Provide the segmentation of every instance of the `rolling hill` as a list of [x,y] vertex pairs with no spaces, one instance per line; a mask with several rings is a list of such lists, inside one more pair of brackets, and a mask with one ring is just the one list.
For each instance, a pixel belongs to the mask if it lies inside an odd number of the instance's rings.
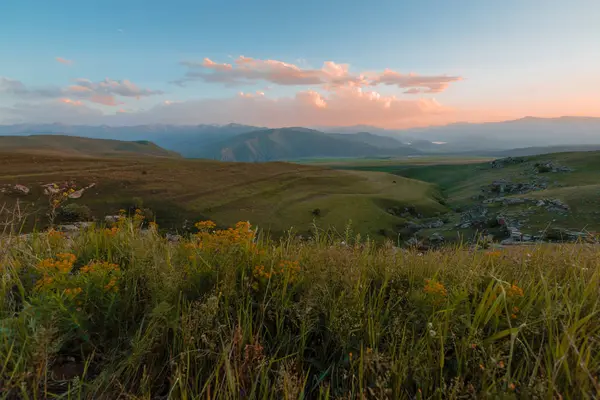
[[35,135],[33,136],[0,136],[0,152],[23,153],[52,154],[60,155],[100,157],[107,156],[119,157],[130,156],[175,157],[179,157],[179,154],[162,148],[151,142],[143,140],[135,141],[124,141],[104,139],[97,139],[59,135]]
[[[600,151],[580,151],[555,153],[504,159],[493,162],[462,164],[416,165],[390,160],[379,162],[344,164],[338,167],[366,171],[385,172],[434,184],[443,193],[447,205],[456,211],[451,218],[451,223],[443,229],[449,236],[456,237],[458,233],[473,234],[472,228],[458,228],[465,213],[485,211],[487,220],[492,224],[497,216],[513,221],[515,227],[525,234],[535,236],[554,228],[575,231],[600,232]],[[499,192],[500,187],[506,187],[505,192]]]
[[383,148],[367,143],[363,136],[329,135],[319,131],[303,128],[284,128],[279,129],[260,130],[242,134],[206,147],[202,155],[207,158],[216,158],[226,161],[260,162],[264,161],[285,160],[320,157],[363,157],[387,155],[398,155],[419,154],[420,152],[400,144],[392,148]]
[[72,181],[80,187],[96,184],[75,202],[89,207],[97,218],[116,213],[121,208],[129,209],[140,203],[153,210],[161,227],[174,230],[181,229],[185,220],[212,219],[222,226],[232,225],[241,220],[247,220],[274,234],[282,234],[291,227],[301,232],[309,232],[315,217],[320,227],[332,227],[342,231],[351,219],[357,233],[379,236],[384,232],[391,233],[405,220],[387,212],[387,208],[415,206],[428,215],[447,211],[438,201],[438,194],[433,185],[387,174],[355,171],[338,171],[323,167],[307,166],[277,162],[256,164],[151,157],[129,158],[86,158],[0,153],[0,188],[23,185],[31,189],[27,195],[14,195],[0,191],[0,205],[5,205],[10,209],[19,200],[30,216],[44,220],[48,204],[41,185]]

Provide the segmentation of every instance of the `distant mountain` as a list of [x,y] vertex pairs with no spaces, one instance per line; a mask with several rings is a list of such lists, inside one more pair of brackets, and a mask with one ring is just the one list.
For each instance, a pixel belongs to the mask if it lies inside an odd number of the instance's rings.
[[284,128],[256,131],[242,134],[205,148],[203,156],[207,158],[216,158],[227,161],[240,161],[253,162],[321,157],[367,157],[372,156],[420,154],[419,151],[399,145],[392,149],[384,149],[358,140],[354,137],[348,138],[344,135],[331,135],[318,131],[305,128]]
[[186,157],[197,157],[201,148],[216,142],[244,133],[265,128],[237,124],[219,125],[197,125],[193,126],[177,125],[162,125],[114,126],[95,126],[52,124],[20,124],[18,125],[0,125],[0,135],[28,135],[37,134],[78,136],[92,138],[134,141],[135,140],[149,140],[166,149],[177,152]]
[[375,134],[393,137],[403,142],[413,142],[417,140],[426,140],[432,142],[445,142],[444,151],[449,152],[486,150],[484,151],[507,150],[517,148],[574,145],[600,144],[600,118],[588,117],[572,117],[546,118],[527,117],[519,119],[501,122],[479,123],[458,123],[442,126],[398,130],[364,126],[322,128],[325,132],[348,133],[354,133],[366,131]]
[[122,141],[106,139],[99,139],[60,135],[35,135],[31,136],[0,136],[0,152],[59,155],[93,157],[102,157],[111,156],[115,157],[138,156],[169,157],[181,157],[177,153],[164,149],[149,141]]
[[330,133],[329,136],[337,138],[351,141],[359,143],[364,143],[378,148],[387,149],[392,149],[397,148],[406,147],[406,145],[400,141],[394,138],[390,137],[377,135],[369,132],[358,132],[352,134],[334,133]]
[[[285,134],[285,145],[259,147],[255,149],[258,159],[266,157],[280,157],[280,150],[292,142],[298,149],[297,153],[306,154],[317,152],[324,157],[346,152],[354,156],[367,156],[380,155],[382,151],[402,155],[412,152],[436,154],[452,154],[469,152],[482,154],[522,148],[541,148],[549,146],[569,146],[600,145],[600,118],[580,117],[541,118],[527,117],[518,120],[478,124],[470,123],[457,123],[444,126],[398,130],[361,125],[346,127],[324,127],[317,130],[297,127],[271,130],[266,128],[239,124],[182,126],[178,125],[146,125],[118,127],[110,126],[74,126],[59,124],[28,124],[0,126],[0,135],[61,134],[95,138],[125,140],[148,140],[166,149],[178,152],[185,157],[201,157],[222,158],[220,150],[223,146],[240,150],[239,144],[234,146],[238,136],[254,132],[277,131],[292,131],[298,133],[298,138],[292,139]],[[308,150],[313,144],[311,135],[302,135],[308,133],[321,132],[331,140],[341,140],[363,146],[361,152],[347,144],[340,150],[333,149],[325,138],[319,137],[326,146],[324,151],[317,149]],[[294,154],[293,150],[287,150],[285,154]]]

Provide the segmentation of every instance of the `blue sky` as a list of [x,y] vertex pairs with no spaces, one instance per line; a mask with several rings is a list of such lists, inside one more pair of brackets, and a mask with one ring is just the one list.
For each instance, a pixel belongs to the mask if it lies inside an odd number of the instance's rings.
[[[549,116],[581,114],[600,116],[600,2],[596,1],[325,1],[72,1],[6,0],[0,16],[0,74],[6,82],[0,88],[0,122],[39,121],[57,116],[65,120],[57,122],[87,121],[82,112],[91,121],[102,120],[105,115],[117,123],[152,121],[150,109],[170,120],[164,101],[177,103],[177,115],[183,123],[212,122],[198,108],[229,107],[232,120],[244,122],[250,117],[239,110],[248,108],[261,115],[279,111],[287,117],[266,124],[301,122],[344,124],[343,113],[360,114],[365,121],[383,126],[398,126],[443,123],[458,120],[490,120],[531,115]],[[405,75],[411,72],[428,77],[450,76],[463,78],[440,90],[406,94],[407,85],[397,83],[361,84],[359,89],[310,83],[297,85],[282,84],[261,78],[246,79],[234,86],[225,83],[226,76],[214,83],[199,78],[180,86],[169,83],[181,79],[190,70],[179,62],[210,60],[235,66],[240,55],[259,60],[278,60],[305,70],[321,70],[325,61],[349,65],[348,73],[373,75],[389,69]],[[127,81],[154,94],[135,98],[102,91],[99,95],[116,97],[118,105],[104,105],[83,95],[72,99],[69,91],[37,98],[31,93],[42,87],[69,88],[78,78],[97,83],[107,79],[117,82]],[[248,105],[238,104],[240,92],[264,92],[264,98],[247,98]],[[297,98],[299,93],[319,105],[314,111]],[[15,93],[15,81],[27,88],[27,94]],[[382,97],[376,105],[372,97],[363,94],[375,92]],[[56,61],[57,56],[73,62],[67,65]],[[194,71],[213,72],[210,68],[195,67]],[[382,107],[391,111],[387,114],[402,114],[402,118],[386,115]],[[362,121],[348,117],[348,125]],[[52,113],[61,99],[61,111]],[[119,109],[124,115],[112,118]]]

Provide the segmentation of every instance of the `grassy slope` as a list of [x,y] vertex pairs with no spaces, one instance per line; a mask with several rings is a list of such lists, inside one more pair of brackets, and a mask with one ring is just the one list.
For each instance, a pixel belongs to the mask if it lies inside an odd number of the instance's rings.
[[[474,203],[472,197],[480,193],[480,187],[488,185],[494,180],[505,179],[515,182],[530,182],[533,176],[526,171],[537,162],[552,161],[556,164],[574,168],[572,173],[545,173],[537,176],[549,178],[549,189],[525,194],[521,197],[538,198],[557,198],[568,204],[571,208],[569,215],[565,217],[536,208],[531,209],[536,212],[529,218],[529,230],[533,232],[545,228],[549,225],[577,229],[600,230],[600,152],[575,152],[573,153],[558,153],[526,157],[528,163],[512,165],[501,169],[491,169],[488,163],[470,164],[410,165],[388,162],[383,164],[373,163],[368,164],[360,163],[342,167],[368,171],[382,171],[436,184],[444,193],[450,206],[459,207],[468,206]],[[510,209],[524,208],[521,205]]]
[[[15,155],[0,156],[0,184],[27,184],[35,192],[23,199],[28,201],[42,198],[38,184],[74,180],[81,186],[93,183],[98,184],[78,202],[88,205],[99,216],[115,212],[132,204],[135,198],[143,199],[144,205],[154,210],[161,225],[166,228],[181,227],[183,221],[207,217],[225,225],[241,220],[248,220],[276,233],[281,233],[292,226],[305,233],[310,227],[313,219],[312,211],[317,208],[321,210],[318,224],[342,230],[350,219],[363,234],[377,235],[381,229],[391,231],[403,220],[385,212],[386,207],[393,206],[414,205],[427,214],[446,211],[435,199],[437,193],[432,185],[382,173],[368,173],[352,171],[338,171],[316,166],[305,166],[283,163],[249,164],[193,160],[144,158],[132,159],[92,159]],[[6,200],[14,202],[14,198],[0,194],[0,203]],[[44,206],[43,199],[35,204],[39,208]]]
[[[354,242],[351,237],[306,242],[253,240],[246,227],[218,235],[209,233],[173,244],[151,231],[142,232],[125,220],[115,231],[87,230],[69,241],[50,233],[18,238],[0,237],[0,396],[10,398],[129,399],[392,399],[541,398],[590,399],[599,397],[600,343],[599,251],[597,246],[544,246],[489,252],[448,249],[423,254]],[[68,260],[53,268],[54,260],[62,258]]]
[[71,136],[53,135],[34,135],[30,136],[0,136],[0,151],[5,152],[32,153],[77,156],[147,156],[170,157],[178,157],[178,154],[164,149],[150,142],[144,141],[124,141],[101,139],[95,139]]

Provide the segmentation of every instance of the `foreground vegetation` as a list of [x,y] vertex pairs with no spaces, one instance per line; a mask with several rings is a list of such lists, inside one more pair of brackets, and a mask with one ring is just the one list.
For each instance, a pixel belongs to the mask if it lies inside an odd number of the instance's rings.
[[592,398],[600,396],[600,281],[600,249],[586,245],[551,246],[495,251],[455,248],[423,253],[360,241],[349,229],[342,238],[315,229],[312,240],[300,242],[293,239],[271,242],[245,223],[219,231],[211,221],[200,222],[195,235],[172,243],[161,237],[154,223],[143,231],[140,212],[129,218],[122,217],[114,227],[92,227],[71,238],[56,232],[1,237],[0,259],[0,396],[7,398],[53,398],[126,399],[175,398],[181,399],[412,398],[474,398],[494,395],[529,398]]

